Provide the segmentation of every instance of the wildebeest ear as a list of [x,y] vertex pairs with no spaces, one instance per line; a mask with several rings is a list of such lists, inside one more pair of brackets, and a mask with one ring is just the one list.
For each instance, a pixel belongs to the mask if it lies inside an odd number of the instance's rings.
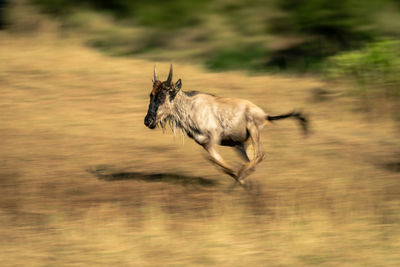
[[181,88],[182,86],[182,82],[180,78],[175,84],[174,87],[174,89],[177,93]]
[[171,91],[170,89],[170,101],[173,101],[175,97],[181,88],[182,84],[182,82],[180,78],[174,85],[174,87]]

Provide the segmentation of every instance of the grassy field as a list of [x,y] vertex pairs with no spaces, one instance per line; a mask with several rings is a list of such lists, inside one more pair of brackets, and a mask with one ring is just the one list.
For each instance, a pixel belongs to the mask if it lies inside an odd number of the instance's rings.
[[[249,178],[260,186],[256,194],[232,186],[232,179],[211,165],[202,149],[186,137],[183,144],[180,136],[146,129],[143,122],[147,109],[154,62],[108,57],[67,39],[46,35],[27,36],[11,35],[0,32],[0,259],[2,266],[307,266],[400,266],[400,138],[398,128],[385,116],[377,118],[354,112],[356,103],[337,88],[311,77],[267,76],[248,76],[240,72],[208,73],[198,66],[175,64],[175,79],[183,78],[183,90],[200,90],[224,96],[247,98],[274,115],[297,108],[306,112],[311,118],[312,134],[305,139],[294,121],[280,121],[264,129],[262,141],[268,157]],[[158,63],[159,75],[164,78],[167,74],[169,63]],[[238,165],[239,158],[228,149],[222,149],[225,156]],[[333,93],[325,97],[322,90]]]

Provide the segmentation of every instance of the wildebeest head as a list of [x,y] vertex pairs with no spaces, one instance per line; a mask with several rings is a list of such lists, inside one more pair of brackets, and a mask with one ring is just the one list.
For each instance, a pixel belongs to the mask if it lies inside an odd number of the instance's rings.
[[182,87],[182,83],[180,78],[175,84],[172,81],[173,71],[171,63],[169,74],[167,80],[163,82],[159,81],[157,73],[156,66],[154,66],[154,75],[153,86],[152,90],[150,94],[150,102],[147,114],[144,120],[144,124],[151,129],[154,129],[158,123],[162,122],[167,119],[171,111],[172,103],[174,100],[176,95]]

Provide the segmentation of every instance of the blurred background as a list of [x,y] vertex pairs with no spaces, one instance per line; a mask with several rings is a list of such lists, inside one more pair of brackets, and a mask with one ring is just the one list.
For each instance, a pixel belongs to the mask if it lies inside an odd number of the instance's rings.
[[[197,1],[117,0],[0,0],[0,259],[3,266],[158,266],[162,265],[275,266],[400,266],[400,230],[400,1],[396,0],[201,0]],[[304,139],[295,122],[283,120],[265,128],[262,139],[267,157],[250,177],[254,187],[248,191],[232,186],[231,178],[212,166],[201,147],[188,138],[159,130],[151,131],[142,124],[147,109],[154,62],[158,67],[160,77],[167,77],[170,62],[174,64],[174,79],[183,78],[183,90],[197,90],[222,96],[248,99],[272,114],[279,114],[299,108],[310,116],[312,134]],[[239,168],[239,158],[229,149],[221,148],[222,155]]]

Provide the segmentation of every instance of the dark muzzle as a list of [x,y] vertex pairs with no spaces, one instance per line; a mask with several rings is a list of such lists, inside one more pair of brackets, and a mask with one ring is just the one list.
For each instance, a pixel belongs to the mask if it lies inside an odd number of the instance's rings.
[[156,121],[155,116],[151,116],[150,114],[147,114],[144,120],[144,122],[145,126],[146,126],[151,129],[154,129],[156,126]]

